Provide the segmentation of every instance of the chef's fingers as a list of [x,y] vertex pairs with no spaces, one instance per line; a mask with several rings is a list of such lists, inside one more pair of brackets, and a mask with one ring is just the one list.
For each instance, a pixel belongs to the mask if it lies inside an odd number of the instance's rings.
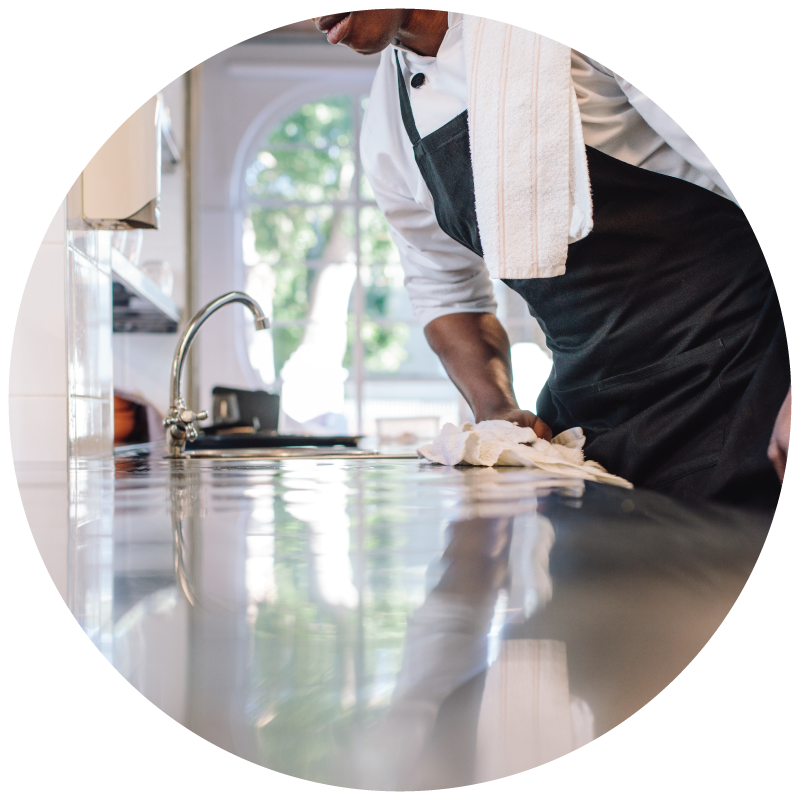
[[780,481],[783,482],[785,471],[787,453],[780,448],[775,440],[771,440],[768,450],[768,456],[779,477]]
[[777,417],[773,430],[767,453],[782,483],[784,478],[786,463],[788,455],[791,417],[791,389],[790,389]]
[[538,416],[527,410],[516,410],[504,416],[504,418],[516,423],[521,426],[532,428],[537,437],[550,441],[553,435],[550,427],[542,420]]
[[537,416],[535,419],[536,420],[533,426],[534,433],[540,438],[550,441],[552,439],[553,435],[551,428]]

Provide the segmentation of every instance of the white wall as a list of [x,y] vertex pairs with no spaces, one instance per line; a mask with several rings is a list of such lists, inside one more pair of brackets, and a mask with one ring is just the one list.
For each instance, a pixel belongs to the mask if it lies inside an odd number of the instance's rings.
[[66,210],[63,202],[51,222],[31,269],[19,311],[11,353],[9,413],[12,452],[15,461],[20,492],[27,518],[42,557],[62,597],[67,600],[67,560],[68,490],[67,481],[68,425],[66,314],[65,278],[66,272]]
[[[171,364],[179,333],[114,333],[113,338],[114,372],[114,385],[117,390],[140,395],[154,406],[162,414],[166,414],[169,403],[169,376]],[[172,298],[182,312],[181,331],[186,321],[185,305],[186,289],[185,278],[186,270],[185,185],[186,166],[184,159],[172,172],[162,172],[160,211],[160,229],[144,231],[139,265],[149,260],[166,260],[170,265],[174,278]],[[174,138],[182,155],[185,150],[185,97],[182,76],[162,90],[165,105],[169,108]],[[165,147],[163,158],[168,159]]]
[[68,428],[66,317],[65,283],[66,269],[66,210],[63,202],[52,221],[37,254],[26,285],[17,321],[11,354],[9,411],[12,450],[15,461],[66,461]]
[[67,237],[66,296],[67,300],[67,353],[68,431],[69,457],[74,458],[108,456],[112,454],[114,437],[113,394],[111,238],[111,231],[68,230]]
[[110,255],[111,233],[96,231],[66,231],[66,204],[62,204],[52,222],[34,261],[20,307],[12,349],[10,377],[10,421],[12,449],[15,462],[58,462],[66,465],[68,457],[90,457],[110,455],[113,448],[113,407],[111,327],[112,321]]
[[[68,537],[70,517],[68,459],[111,455],[113,447],[113,394],[112,387],[110,234],[91,231],[66,231],[66,203],[62,203],[47,231],[31,269],[17,319],[11,357],[9,418],[12,449],[21,497],[38,549],[63,599],[68,600]],[[74,485],[73,494],[80,499],[71,510],[75,528],[96,518],[95,509]]]

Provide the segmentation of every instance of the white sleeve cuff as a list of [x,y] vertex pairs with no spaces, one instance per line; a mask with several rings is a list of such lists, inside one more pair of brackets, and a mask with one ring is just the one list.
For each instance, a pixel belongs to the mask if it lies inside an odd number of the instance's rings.
[[432,321],[440,317],[456,313],[481,313],[496,314],[497,303],[492,303],[481,307],[465,307],[467,308],[453,307],[419,308],[414,309],[417,320],[423,328]]

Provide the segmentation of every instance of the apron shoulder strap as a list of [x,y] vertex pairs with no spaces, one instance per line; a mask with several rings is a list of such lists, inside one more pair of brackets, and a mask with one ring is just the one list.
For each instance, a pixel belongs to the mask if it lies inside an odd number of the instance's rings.
[[415,124],[409,96],[398,55],[398,51],[395,49],[395,57],[397,68],[399,92],[402,120],[412,145],[416,145],[421,139]]

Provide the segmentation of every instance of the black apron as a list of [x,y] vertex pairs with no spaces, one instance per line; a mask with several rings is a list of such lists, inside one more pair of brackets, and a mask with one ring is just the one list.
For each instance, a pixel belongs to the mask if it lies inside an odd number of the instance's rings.
[[[760,247],[740,207],[727,199],[686,181],[635,167],[586,147],[593,202],[594,230],[584,239],[569,245],[565,275],[551,278],[503,281],[525,298],[553,353],[553,369],[537,402],[537,413],[556,433],[580,425],[587,438],[585,456],[639,486],[655,488],[680,497],[775,507],[781,486],[766,454],[773,425],[790,384],[787,342],[774,285]],[[431,193],[439,226],[451,237],[482,257],[475,203],[466,111],[428,136],[419,137],[399,61],[396,53],[401,114],[421,173]]]

